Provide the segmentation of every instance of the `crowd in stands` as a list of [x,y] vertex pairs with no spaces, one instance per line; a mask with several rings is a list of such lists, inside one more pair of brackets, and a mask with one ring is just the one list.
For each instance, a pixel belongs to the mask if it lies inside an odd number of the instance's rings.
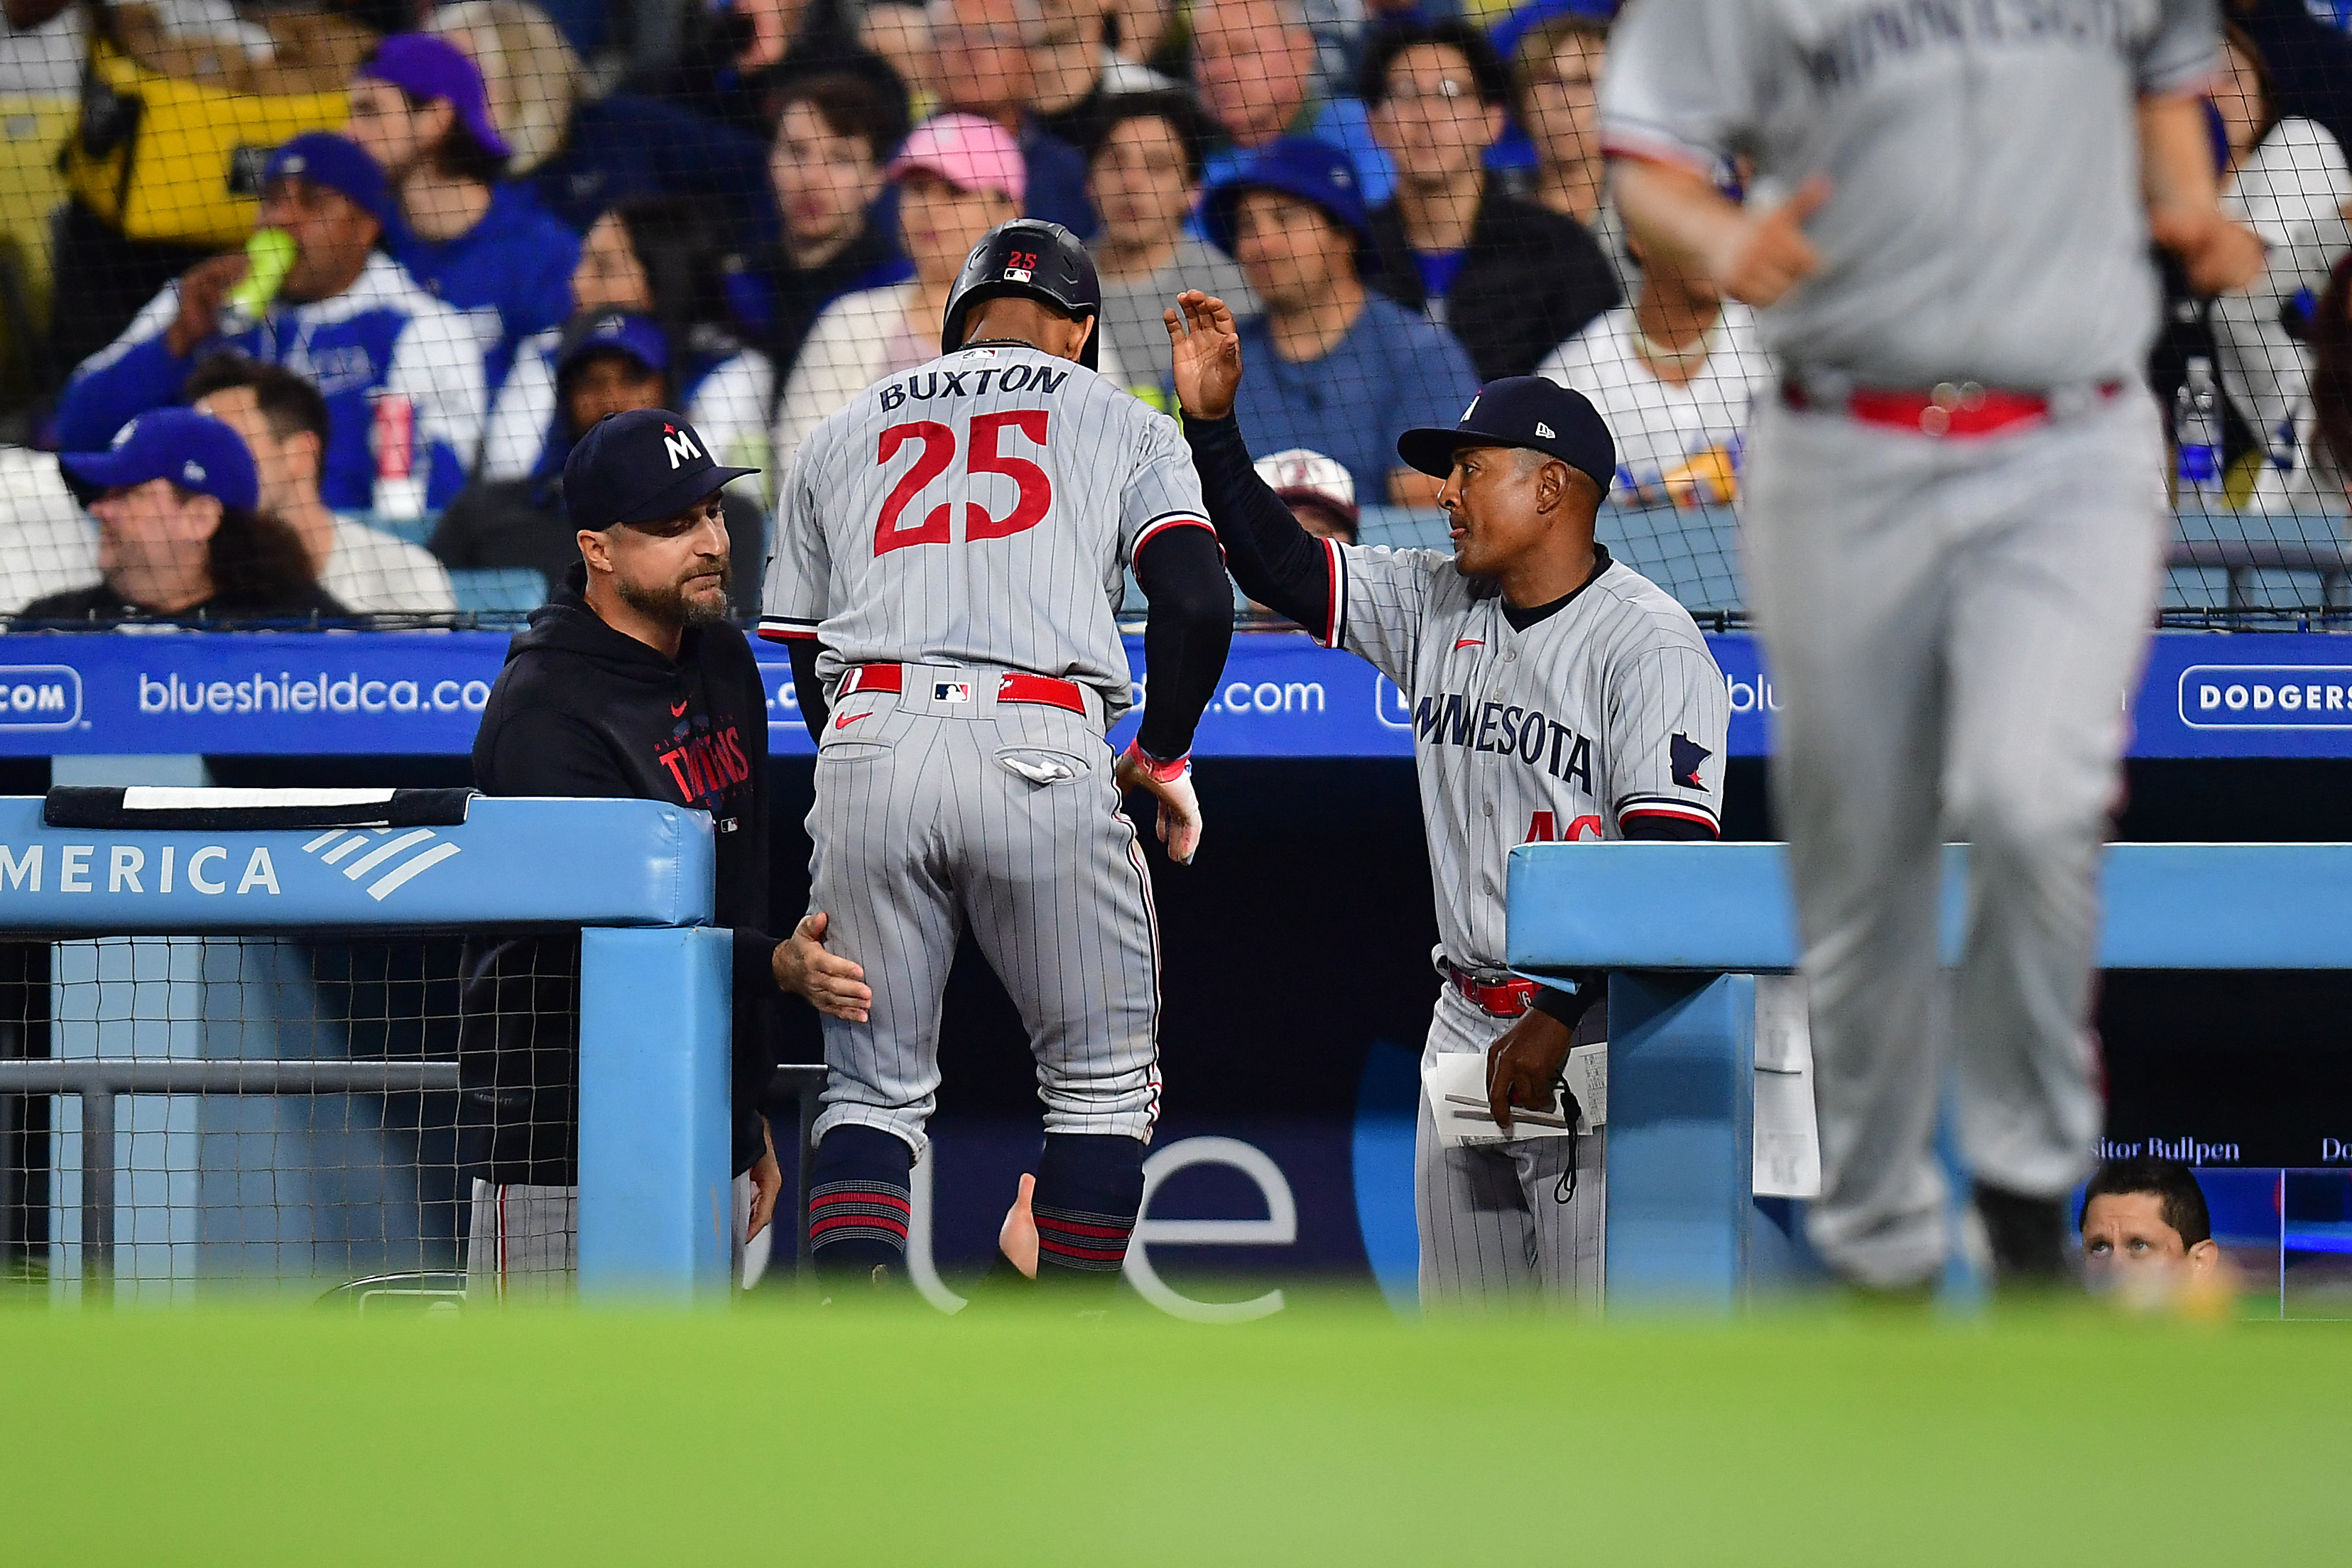
[[[1244,320],[1243,428],[1317,529],[1353,534],[1360,505],[1431,506],[1439,485],[1397,462],[1395,434],[1412,424],[1450,425],[1485,381],[1536,372],[1591,395],[1617,437],[1621,507],[1733,503],[1749,405],[1773,384],[1749,311],[1641,250],[1614,212],[1595,121],[1613,0],[682,0],[674,49],[628,36],[652,12],[586,0],[6,0],[0,92],[79,100],[48,230],[46,331],[7,319],[9,354],[54,365],[0,456],[0,612],[155,615],[448,613],[470,572],[562,572],[576,553],[559,482],[570,447],[604,413],[658,405],[684,411],[723,462],[762,468],[768,493],[810,429],[869,382],[933,357],[948,289],[981,234],[1016,214],[1056,220],[1089,240],[1103,281],[1100,368],[1142,400],[1173,408],[1164,310],[1187,287],[1223,296]],[[2222,453],[2211,504],[2340,509],[2352,467],[2351,39],[2294,0],[2230,0],[2229,65],[2210,116],[2229,205],[2269,243],[2270,269],[2251,292],[2208,301],[2176,287],[2150,376],[2170,407],[2201,360],[2221,398]],[[226,428],[258,477],[131,504],[100,454],[214,445]],[[751,488],[731,514],[740,611],[757,589],[766,521]],[[147,111],[141,97],[168,80],[224,117],[218,135]],[[288,553],[276,574],[219,563],[272,548]]]

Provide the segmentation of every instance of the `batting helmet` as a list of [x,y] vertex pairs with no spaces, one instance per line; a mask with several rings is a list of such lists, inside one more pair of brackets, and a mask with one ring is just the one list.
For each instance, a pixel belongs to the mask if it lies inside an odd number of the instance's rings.
[[[1100,289],[1094,264],[1079,239],[1068,228],[1045,220],[1024,218],[1006,222],[991,230],[969,255],[957,278],[944,312],[940,352],[949,353],[964,345],[965,319],[973,307],[993,299],[1018,295],[1041,300],[1072,318],[1100,316]],[[1079,363],[1091,370],[1098,367],[1099,326],[1080,353]]]

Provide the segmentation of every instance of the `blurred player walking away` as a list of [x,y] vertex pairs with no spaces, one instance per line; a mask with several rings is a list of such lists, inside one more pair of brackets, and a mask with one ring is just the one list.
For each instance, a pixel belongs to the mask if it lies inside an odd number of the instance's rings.
[[[1446,1054],[1485,1052],[1487,1111],[1498,1131],[1510,1131],[1516,1114],[1579,1116],[1558,1090],[1572,1041],[1598,1039],[1606,1019],[1597,974],[1570,994],[1514,976],[1504,968],[1506,858],[1519,842],[1593,837],[1711,838],[1717,837],[1728,711],[1726,684],[1689,613],[1593,540],[1594,514],[1615,473],[1613,437],[1582,395],[1538,377],[1504,378],[1482,389],[1454,427],[1408,430],[1396,446],[1408,466],[1440,480],[1455,547],[1450,552],[1361,547],[1311,534],[1253,466],[1233,410],[1243,371],[1241,340],[1224,302],[1188,290],[1166,317],[1186,432],[1234,579],[1249,595],[1373,663],[1396,684],[1415,710],[1415,754],[1442,942],[1433,959],[1444,978],[1424,1053],[1424,1070]],[[1603,1149],[1600,1134],[1443,1147],[1427,1089],[1419,1109],[1415,1178],[1422,1302],[1433,1310],[1538,1301],[1599,1306],[1603,1268]]]
[[[828,1077],[812,1176],[810,1236],[821,1276],[886,1282],[903,1269],[912,1161],[922,1156],[937,1089],[941,993],[961,932],[967,925],[1019,1008],[1036,1059],[1046,1139],[1033,1195],[1043,1285],[1115,1284],[1141,1200],[1143,1152],[1159,1112],[1159,950],[1149,872],[1119,788],[1139,785],[1159,798],[1159,834],[1177,862],[1190,860],[1202,834],[1188,752],[1232,637],[1232,603],[1192,466],[1175,425],[1095,372],[1099,294],[1092,261],[1066,229],[1023,219],[994,228],[968,257],[945,310],[940,358],[861,391],[803,442],[782,485],[761,632],[790,644],[803,712],[819,745],[810,829],[814,906],[830,912],[834,949],[861,965],[874,994],[870,1011],[824,1021]],[[1131,703],[1130,670],[1113,615],[1130,563],[1150,604],[1146,637],[1151,697],[1135,743],[1115,762],[1102,736]]]
[[[2262,265],[2259,242],[2221,216],[2200,94],[2220,61],[2210,0],[1913,8],[1895,0],[1642,0],[1613,37],[1601,114],[1622,211],[1633,232],[1727,296],[1753,305],[1780,379],[1751,426],[1745,530],[1749,599],[1784,705],[1774,759],[1777,808],[1790,837],[1817,1055],[1825,1187],[1809,1219],[1813,1243],[1843,1279],[1868,1291],[1924,1292],[1946,1258],[1944,1181],[1929,1150],[1940,1079],[1937,1029],[1938,842],[1947,835],[1970,842],[1969,918],[1952,1002],[1961,1136],[2000,1284],[2055,1284],[2068,1268],[2063,1194],[2088,1171],[2103,1110],[2087,1019],[2097,925],[2095,854],[2116,794],[2124,710],[2155,607],[2166,530],[2163,429],[2140,370],[2158,321],[2149,237],[2174,251],[2207,293],[2243,286]],[[1753,162],[1748,205],[1722,196],[1714,182],[1735,157]]]

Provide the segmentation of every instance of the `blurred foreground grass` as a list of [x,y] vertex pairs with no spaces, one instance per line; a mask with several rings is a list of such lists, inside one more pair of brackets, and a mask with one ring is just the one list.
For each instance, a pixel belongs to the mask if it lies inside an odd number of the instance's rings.
[[1188,1328],[1137,1306],[1092,1327],[998,1310],[946,1321],[924,1311],[541,1312],[378,1320],[309,1311],[0,1311],[0,1551],[29,1563],[951,1563],[1223,1565],[1246,1563],[2196,1564],[2341,1562],[2351,1550],[2352,1332],[2321,1325],[2188,1329],[2070,1318],[1961,1327],[1807,1318],[1706,1327],[1401,1326],[1374,1303],[1296,1298],[1295,1309],[1248,1328]]

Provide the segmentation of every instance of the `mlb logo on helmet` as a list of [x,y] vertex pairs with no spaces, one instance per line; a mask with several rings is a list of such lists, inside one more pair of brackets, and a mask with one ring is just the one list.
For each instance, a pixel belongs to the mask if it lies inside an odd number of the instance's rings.
[[1006,281],[1027,283],[1032,280],[1034,275],[1032,268],[1009,266],[1003,269],[1003,279]]

